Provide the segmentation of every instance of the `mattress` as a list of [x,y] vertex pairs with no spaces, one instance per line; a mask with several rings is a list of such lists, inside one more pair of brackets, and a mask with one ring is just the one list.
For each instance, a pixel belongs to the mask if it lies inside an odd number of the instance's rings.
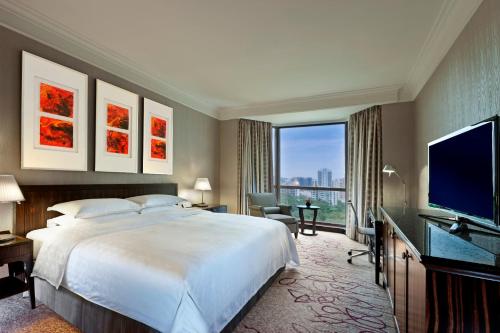
[[27,234],[27,238],[33,240],[33,255],[36,261],[36,258],[45,240],[50,239],[55,232],[54,233],[54,228],[44,228],[40,229],[34,230]]
[[219,332],[274,273],[286,264],[298,265],[299,261],[293,239],[286,225],[276,221],[248,216],[215,213],[192,209],[174,208],[166,211],[142,214],[99,223],[91,220],[69,227],[42,229],[28,236],[40,244],[33,275],[45,280],[56,288],[63,287],[87,300],[136,320],[162,332]]

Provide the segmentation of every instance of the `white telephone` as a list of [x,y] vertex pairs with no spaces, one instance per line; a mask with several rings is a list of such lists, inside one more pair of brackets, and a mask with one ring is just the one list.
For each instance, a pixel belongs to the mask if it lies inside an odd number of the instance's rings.
[[190,208],[192,207],[192,203],[188,201],[183,201],[178,204],[183,208]]

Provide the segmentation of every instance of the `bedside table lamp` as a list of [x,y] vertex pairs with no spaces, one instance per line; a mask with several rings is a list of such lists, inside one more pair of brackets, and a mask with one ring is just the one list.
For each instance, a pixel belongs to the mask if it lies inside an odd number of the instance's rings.
[[195,206],[200,207],[206,207],[208,206],[204,201],[203,197],[204,191],[211,191],[211,187],[208,178],[197,178],[193,189],[202,191],[202,198],[201,203],[195,205]]
[[[0,204],[1,204],[24,201],[25,199],[13,175],[0,175]],[[12,221],[6,223],[5,216],[0,216],[0,231],[6,227],[10,228],[10,232],[13,232]],[[6,212],[3,208],[1,211]]]
[[403,185],[404,189],[404,208],[407,208],[407,204],[406,195],[407,197],[406,190],[406,184],[402,177],[398,174],[396,169],[391,165],[390,164],[386,164],[383,168],[382,172],[388,174],[389,178],[392,174],[394,174],[399,178]]

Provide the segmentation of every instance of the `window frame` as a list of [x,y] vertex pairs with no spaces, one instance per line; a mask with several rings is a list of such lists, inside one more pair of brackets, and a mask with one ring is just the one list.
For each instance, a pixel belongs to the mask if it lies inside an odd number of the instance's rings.
[[[274,132],[273,141],[274,139],[273,153],[273,182],[272,186],[279,203],[280,201],[281,189],[294,189],[317,190],[336,192],[344,192],[346,199],[346,219],[347,217],[347,209],[348,191],[347,187],[348,165],[348,121],[335,121],[337,122],[316,123],[312,124],[290,125],[281,126],[277,125],[273,126]],[[280,140],[280,133],[281,129],[285,129],[301,127],[309,127],[333,125],[340,125],[344,125],[344,131],[345,135],[344,140],[345,167],[344,171],[345,183],[345,188],[325,187],[294,186],[290,185],[280,185],[281,173],[281,164],[280,157],[281,153]],[[317,230],[322,230],[345,233],[345,224],[338,224],[318,221],[316,224],[318,226]],[[307,220],[305,222],[306,226],[311,226],[312,222]]]

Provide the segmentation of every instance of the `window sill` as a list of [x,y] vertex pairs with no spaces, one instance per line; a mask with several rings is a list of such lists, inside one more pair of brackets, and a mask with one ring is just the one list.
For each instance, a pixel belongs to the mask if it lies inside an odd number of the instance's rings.
[[[317,222],[316,225],[316,230],[323,231],[338,233],[345,234],[345,225],[329,223],[321,222]],[[305,229],[312,229],[312,222],[310,221],[305,221]],[[299,222],[299,229],[300,227],[300,220]]]

